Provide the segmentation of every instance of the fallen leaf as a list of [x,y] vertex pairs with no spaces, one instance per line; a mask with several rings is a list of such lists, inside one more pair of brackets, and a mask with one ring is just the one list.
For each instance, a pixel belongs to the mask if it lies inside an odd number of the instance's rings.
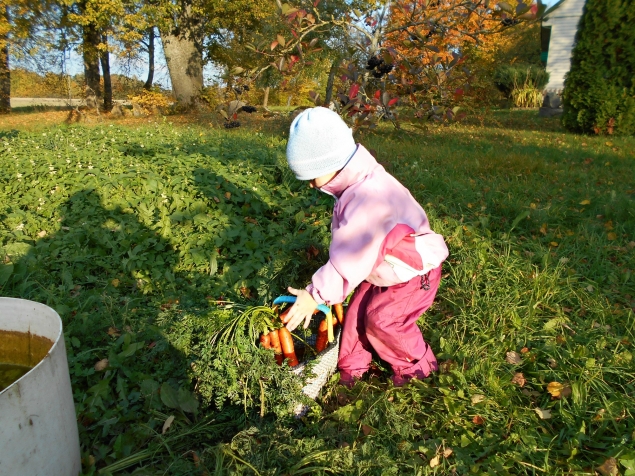
[[520,354],[524,354],[529,352],[529,349],[527,347],[523,347],[520,352],[522,353]]
[[558,242],[553,241],[549,243],[551,246],[556,247],[559,245]]
[[164,423],[162,429],[162,434],[165,434],[173,422],[175,418],[172,414],[171,416],[168,417]]
[[534,410],[542,420],[551,418],[551,411],[547,409],[535,408],[534,409]]
[[116,288],[117,287],[119,286],[120,282],[120,280],[116,278],[111,281],[112,286]]
[[107,358],[104,358],[97,362],[94,366],[95,371],[99,372],[102,371],[108,367],[109,362]]
[[477,415],[475,415],[472,420],[473,423],[477,425],[480,425],[484,424],[484,420],[481,416]]
[[602,465],[596,468],[599,473],[604,476],[615,476],[619,474],[618,470],[617,461],[615,458],[611,457],[606,460]]
[[485,396],[480,394],[476,394],[471,397],[471,403],[474,405],[479,403],[485,400]]
[[555,359],[551,358],[547,358],[547,361],[549,365],[551,368],[555,368],[557,367],[557,363]]
[[229,191],[224,194],[224,196],[227,197],[225,198],[229,200],[231,197],[231,191],[230,193]]
[[440,465],[440,456],[437,455],[430,460],[430,467],[433,468]]
[[524,387],[526,380],[523,374],[521,373],[516,373],[511,381],[512,383],[517,384],[520,388]]
[[367,436],[373,432],[373,428],[367,425],[363,424],[362,427],[362,432],[363,432],[365,436]]
[[48,233],[44,230],[41,231],[36,235],[41,238],[42,238],[46,236],[47,234]]
[[544,222],[541,226],[539,231],[544,235],[548,234],[547,233],[547,224],[545,223]]
[[514,351],[512,351],[506,353],[506,361],[511,364],[516,365],[522,364],[523,361],[520,354]]
[[547,390],[553,397],[558,398],[560,397],[562,389],[564,388],[564,385],[558,382],[553,382],[549,383],[547,387]]
[[590,200],[586,199],[582,201],[578,204],[583,205],[588,205],[592,202]]
[[617,239],[617,237],[616,233],[612,232],[609,232],[607,235],[608,240],[613,241]]
[[120,336],[120,330],[114,327],[109,327],[108,332],[107,330],[108,335],[113,336],[111,337],[116,337]]
[[447,458],[453,454],[453,450],[450,448],[446,448],[443,453],[443,455],[446,459]]

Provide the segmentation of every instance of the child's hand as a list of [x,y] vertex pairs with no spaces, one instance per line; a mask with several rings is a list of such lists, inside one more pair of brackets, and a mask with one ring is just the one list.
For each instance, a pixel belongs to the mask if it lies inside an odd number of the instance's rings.
[[293,305],[283,321],[286,325],[289,331],[293,331],[304,320],[304,328],[307,328],[312,316],[318,305],[311,295],[306,290],[300,289],[296,289],[289,287],[288,291],[297,297],[296,301]]

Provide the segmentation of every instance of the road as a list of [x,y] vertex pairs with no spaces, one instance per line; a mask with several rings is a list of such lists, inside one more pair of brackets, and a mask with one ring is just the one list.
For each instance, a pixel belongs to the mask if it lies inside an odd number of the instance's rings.
[[[74,99],[44,98],[15,98],[11,97],[11,108],[35,106],[44,106],[63,107],[72,106],[74,107],[83,103],[83,100],[79,99]],[[129,105],[129,101],[123,100],[116,100],[113,102],[123,105]]]

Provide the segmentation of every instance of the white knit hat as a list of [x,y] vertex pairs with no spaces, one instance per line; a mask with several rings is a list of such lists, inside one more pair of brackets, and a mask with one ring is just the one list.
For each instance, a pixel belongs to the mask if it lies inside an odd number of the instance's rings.
[[352,135],[352,131],[335,111],[322,107],[316,107],[305,110],[295,118],[290,127],[290,132],[286,152],[288,164],[298,180],[311,180],[339,170],[344,167],[355,152],[357,147]]

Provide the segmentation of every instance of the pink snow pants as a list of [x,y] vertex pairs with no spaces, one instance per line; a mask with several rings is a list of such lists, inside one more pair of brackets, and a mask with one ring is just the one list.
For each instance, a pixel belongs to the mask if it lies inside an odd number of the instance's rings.
[[416,277],[405,283],[387,287],[379,287],[363,281],[355,291],[347,310],[341,342],[338,364],[342,384],[351,385],[356,378],[360,378],[370,367],[373,349],[378,356],[392,367],[394,374],[392,378],[395,385],[402,385],[414,377],[422,379],[438,369],[436,358],[430,347],[424,340],[421,332],[417,325],[417,320],[433,303],[441,278],[441,265],[428,273],[429,290],[422,289],[423,277]]

